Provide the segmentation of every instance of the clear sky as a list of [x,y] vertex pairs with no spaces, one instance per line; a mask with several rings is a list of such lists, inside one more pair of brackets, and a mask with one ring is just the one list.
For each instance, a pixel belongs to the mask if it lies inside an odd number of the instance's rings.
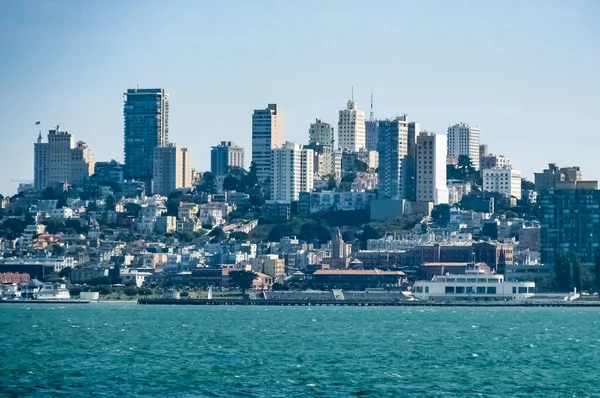
[[600,2],[580,0],[367,1],[301,0],[269,1],[163,1],[121,0],[85,1],[26,0],[0,2],[0,194],[14,194],[17,184],[10,179],[33,180],[33,144],[40,129],[33,124],[40,119],[44,133],[57,124],[91,146],[98,160],[123,160],[123,93],[129,87],[163,87],[170,93],[170,140],[193,151],[193,165],[201,171],[209,168],[210,146],[229,139],[245,147],[247,164],[251,155],[251,111],[275,101],[286,111],[285,139],[307,143],[308,125],[318,117],[337,126],[337,113],[351,96],[351,86],[360,108],[368,113],[370,93],[374,93],[376,118],[390,118],[405,113],[425,129],[445,134],[448,125],[463,121],[480,127],[482,138],[492,152],[508,156],[527,178],[550,163],[581,166],[584,178],[600,179],[598,156],[600,128]]

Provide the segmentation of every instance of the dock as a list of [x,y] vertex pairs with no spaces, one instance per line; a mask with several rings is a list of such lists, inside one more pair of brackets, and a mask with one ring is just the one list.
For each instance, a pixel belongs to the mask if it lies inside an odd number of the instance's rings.
[[41,300],[33,299],[31,300],[0,300],[0,304],[87,304],[91,302],[88,300]]
[[544,302],[543,300],[537,301],[454,301],[450,302],[428,301],[369,301],[323,300],[255,300],[250,299],[246,300],[211,299],[139,299],[137,304],[146,305],[194,305],[217,306],[352,306],[379,307],[383,306],[392,307],[570,307],[587,308],[600,307],[600,301],[596,302],[582,302],[552,301]]

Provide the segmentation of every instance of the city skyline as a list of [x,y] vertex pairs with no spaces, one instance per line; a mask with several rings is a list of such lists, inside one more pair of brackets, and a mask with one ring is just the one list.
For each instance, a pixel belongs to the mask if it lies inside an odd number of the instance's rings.
[[[318,118],[336,127],[339,112],[350,98],[352,85],[359,110],[368,113],[372,91],[376,119],[392,118],[407,113],[426,130],[442,134],[454,123],[464,122],[479,127],[482,141],[492,153],[506,155],[528,180],[552,162],[565,166],[580,165],[585,179],[599,179],[592,150],[582,151],[579,142],[594,141],[600,85],[593,72],[600,64],[598,27],[592,24],[600,12],[597,3],[581,1],[570,5],[533,1],[510,8],[497,3],[436,4],[432,7],[407,3],[382,2],[370,5],[372,17],[362,13],[365,3],[351,2],[344,8],[313,2],[273,6],[263,15],[242,2],[232,9],[222,5],[205,6],[187,2],[189,13],[155,3],[66,5],[62,3],[34,2],[4,5],[0,22],[0,49],[12,61],[0,67],[8,83],[0,95],[0,108],[5,116],[4,144],[0,150],[0,194],[15,194],[17,184],[10,179],[33,180],[32,146],[41,129],[43,135],[57,123],[94,149],[97,161],[123,160],[123,92],[130,87],[161,87],[171,94],[170,140],[189,148],[195,154],[193,167],[203,171],[210,169],[210,148],[223,140],[233,141],[251,153],[252,111],[276,102],[286,113],[285,140],[308,143],[308,126]],[[419,62],[399,68],[391,62],[374,63],[370,57],[330,57],[312,67],[310,54],[335,50],[326,42],[339,43],[352,32],[358,49],[380,51],[396,42],[400,31],[376,22],[367,30],[364,23],[385,20],[399,10],[415,16],[405,23],[416,30],[427,19],[427,30],[402,42],[404,51],[413,53]],[[151,41],[144,38],[165,13],[169,16],[157,45],[169,45],[164,63],[152,64]],[[261,46],[258,38],[275,31],[280,33],[275,41],[281,54],[276,59],[260,60],[255,53]],[[303,35],[283,32],[281,26],[300,25],[309,21],[319,28]],[[202,39],[213,31],[230,33],[208,45]],[[140,42],[139,49],[121,45],[123,35]],[[149,22],[135,29],[123,26],[125,20]],[[565,139],[565,127],[578,134],[578,140]],[[93,50],[84,59],[79,53],[90,46]],[[345,16],[350,21],[346,26],[340,22]],[[42,59],[45,73],[38,73]],[[198,64],[204,55],[210,62]],[[272,63],[269,73],[261,73]],[[555,115],[566,122],[557,123]],[[556,32],[557,23],[564,28]]]

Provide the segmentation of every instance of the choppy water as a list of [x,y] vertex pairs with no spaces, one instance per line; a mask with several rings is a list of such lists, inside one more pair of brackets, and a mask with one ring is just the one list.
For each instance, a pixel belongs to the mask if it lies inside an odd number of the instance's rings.
[[600,313],[599,309],[518,308],[250,307],[186,307],[91,303],[87,305],[0,305],[0,396],[87,397],[143,396],[150,397],[205,397],[245,396],[268,397],[314,396],[327,397],[364,396],[443,397],[600,397]]

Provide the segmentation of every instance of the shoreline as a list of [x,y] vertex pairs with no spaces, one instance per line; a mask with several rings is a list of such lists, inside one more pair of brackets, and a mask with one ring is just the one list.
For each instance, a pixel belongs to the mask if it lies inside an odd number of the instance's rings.
[[363,306],[418,307],[563,307],[586,308],[595,308],[600,307],[600,302],[570,302],[550,301],[546,302],[542,301],[508,301],[504,302],[482,301],[461,301],[447,302],[425,301],[380,302],[367,302],[336,300],[318,301],[266,300],[235,300],[181,299],[140,299],[136,302],[141,305],[195,305],[218,306]]

